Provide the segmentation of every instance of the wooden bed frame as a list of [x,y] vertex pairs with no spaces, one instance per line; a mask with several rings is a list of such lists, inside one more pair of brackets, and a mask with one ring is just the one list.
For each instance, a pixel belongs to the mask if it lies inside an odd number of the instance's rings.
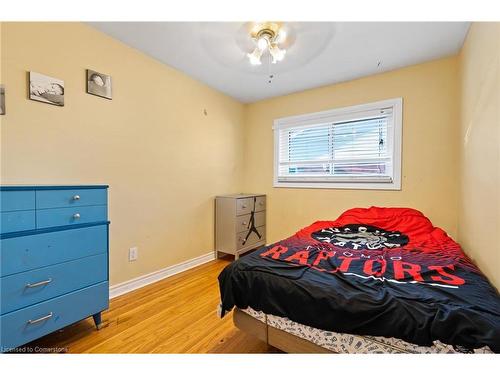
[[233,314],[233,320],[236,327],[254,336],[270,345],[283,351],[289,353],[335,353],[327,349],[289,333],[268,325],[266,319],[266,323],[262,322],[255,318],[243,312],[239,309],[235,307]]

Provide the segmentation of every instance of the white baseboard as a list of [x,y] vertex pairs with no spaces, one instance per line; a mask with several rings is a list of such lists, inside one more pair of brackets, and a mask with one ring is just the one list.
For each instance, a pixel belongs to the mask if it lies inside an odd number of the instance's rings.
[[109,294],[110,299],[114,298],[153,283],[169,277],[192,268],[206,263],[215,259],[215,254],[213,250],[211,252],[189,260],[165,268],[124,282],[110,286]]

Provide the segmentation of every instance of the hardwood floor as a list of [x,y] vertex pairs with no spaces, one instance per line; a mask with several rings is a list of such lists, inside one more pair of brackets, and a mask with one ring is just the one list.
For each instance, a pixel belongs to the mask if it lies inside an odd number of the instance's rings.
[[103,316],[103,328],[97,332],[91,318],[85,320],[53,333],[28,344],[23,348],[37,351],[45,347],[51,352],[88,353],[254,353],[279,352],[276,349],[234,327],[232,320],[232,313],[221,319],[215,314],[219,303],[219,294],[217,276],[230,261],[219,259],[116,298],[110,300],[110,308]]

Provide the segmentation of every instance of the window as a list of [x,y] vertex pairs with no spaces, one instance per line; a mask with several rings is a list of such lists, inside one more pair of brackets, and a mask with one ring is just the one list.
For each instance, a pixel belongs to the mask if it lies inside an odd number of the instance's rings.
[[374,103],[279,119],[274,121],[275,154],[274,187],[338,188],[359,189],[376,189],[399,190],[401,186],[401,143],[402,121],[402,99],[398,98]]

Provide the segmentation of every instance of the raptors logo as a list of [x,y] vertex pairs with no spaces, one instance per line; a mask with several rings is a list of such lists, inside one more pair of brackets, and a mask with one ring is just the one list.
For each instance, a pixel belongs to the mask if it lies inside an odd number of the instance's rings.
[[388,231],[375,227],[367,225],[351,224],[340,227],[336,227],[326,228],[311,234],[312,238],[319,241],[329,243],[336,246],[356,250],[376,250],[384,248],[395,248],[405,246],[409,240],[406,235],[396,231]]

